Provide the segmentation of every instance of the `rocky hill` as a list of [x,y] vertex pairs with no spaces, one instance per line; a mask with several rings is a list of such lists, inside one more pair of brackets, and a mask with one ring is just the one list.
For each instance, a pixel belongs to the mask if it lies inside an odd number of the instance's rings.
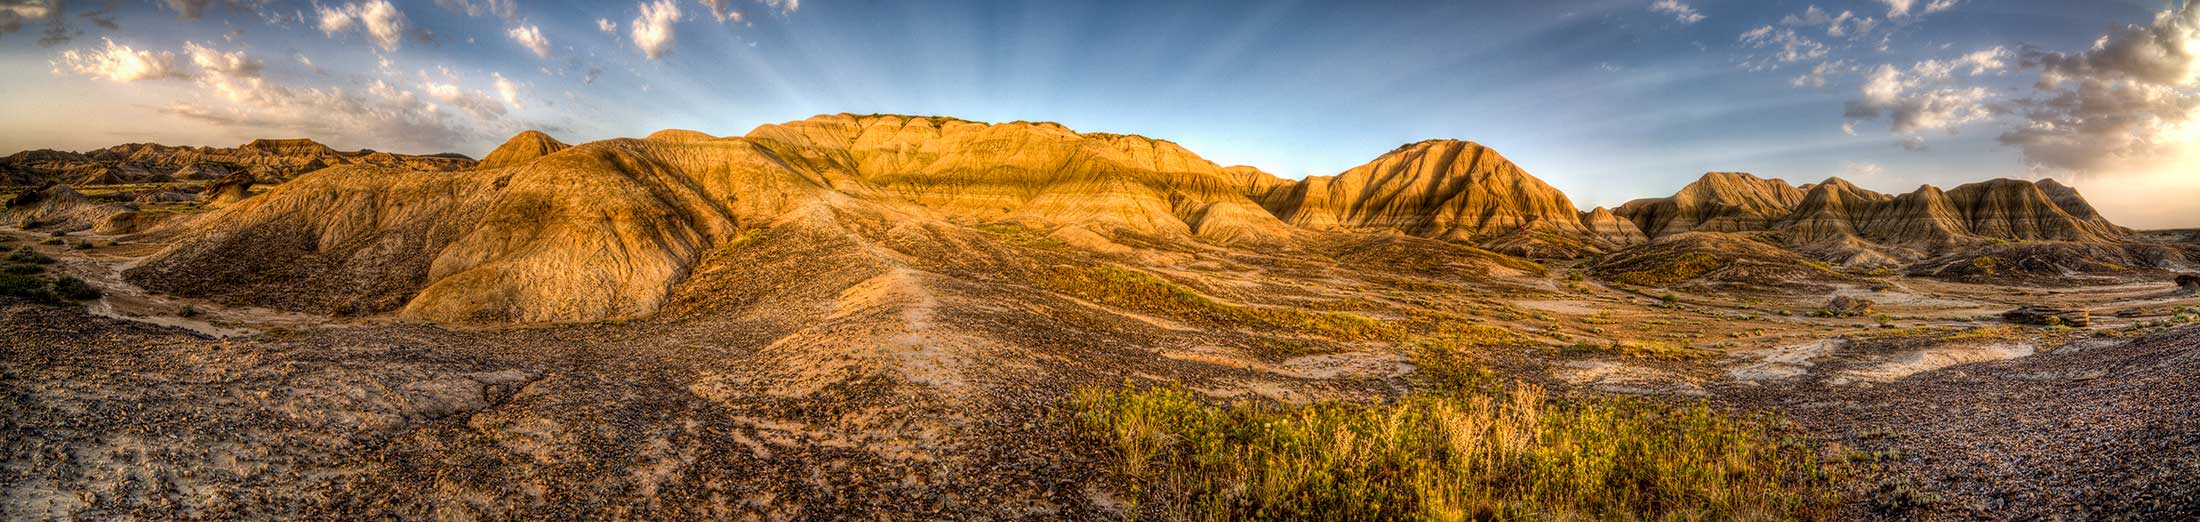
[[1575,207],[1563,193],[1527,173],[1495,151],[1471,141],[1431,140],[1402,146],[1366,164],[1334,176],[1317,176],[1264,193],[1263,206],[1288,223],[1314,229],[1399,232],[1422,237],[1466,241],[1493,237],[1540,225],[1558,233],[1578,237],[1588,235]]
[[[1397,245],[1365,238],[1409,236],[1475,247],[1452,269],[1467,274],[1540,269],[1506,257],[1567,258],[1612,252],[1602,267],[1611,274],[1653,273],[1642,264],[1712,248],[1758,263],[1711,273],[1748,283],[1786,260],[1807,258],[1854,265],[1901,266],[1997,242],[2034,241],[2118,246],[2126,231],[2106,222],[2073,190],[2059,184],[2001,180],[1889,197],[1837,179],[1803,187],[1740,173],[1711,173],[1672,196],[1581,213],[1565,195],[1486,147],[1467,141],[1435,140],[1408,144],[1338,175],[1288,181],[1250,167],[1221,167],[1172,142],[1139,136],[1079,132],[1048,122],[982,123],[943,117],[838,114],[760,126],[743,137],[719,137],[684,129],[570,146],[540,132],[521,133],[467,171],[450,161],[374,153],[346,155],[306,141],[263,141],[217,152],[125,146],[85,155],[28,152],[17,156],[51,163],[121,157],[150,166],[157,157],[221,158],[233,173],[199,196],[220,209],[162,226],[179,240],[131,271],[131,279],[152,290],[281,308],[359,314],[393,311],[428,320],[467,323],[594,321],[651,315],[673,303],[694,311],[714,299],[683,298],[680,288],[756,289],[753,271],[785,260],[754,257],[770,251],[804,260],[782,273],[815,273],[823,265],[847,274],[967,270],[982,277],[1043,277],[1022,254],[985,254],[993,244],[1049,245],[1095,255],[1177,260],[1200,249],[1307,249],[1347,260],[1369,257],[1334,245]],[[247,172],[287,161],[342,162],[256,194]],[[2179,249],[2140,256],[2022,264],[2061,267],[2157,266],[2184,262]],[[1717,242],[1730,240],[1786,246],[1787,255]],[[1693,231],[1690,242],[1658,246]]]
[[282,180],[325,167],[343,165],[365,165],[416,170],[449,171],[472,167],[475,162],[459,155],[401,155],[368,150],[341,152],[309,139],[262,139],[232,148],[170,146],[147,143],[124,144],[80,153],[48,150],[25,151],[0,159],[0,181],[16,185],[41,185],[50,181],[78,186],[153,183],[181,180],[212,180],[237,172],[247,172],[263,180]]

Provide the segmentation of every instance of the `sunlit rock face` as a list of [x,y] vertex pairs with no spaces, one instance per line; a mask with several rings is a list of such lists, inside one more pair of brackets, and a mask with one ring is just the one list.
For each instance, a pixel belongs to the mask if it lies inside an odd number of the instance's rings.
[[1279,188],[1267,194],[1262,204],[1287,222],[1304,228],[1395,231],[1422,237],[1463,240],[1503,235],[1535,224],[1570,236],[1587,234],[1576,209],[1564,194],[1529,174],[1493,150],[1469,141],[1433,140],[1406,145],[1340,175],[1311,177],[1296,185]]

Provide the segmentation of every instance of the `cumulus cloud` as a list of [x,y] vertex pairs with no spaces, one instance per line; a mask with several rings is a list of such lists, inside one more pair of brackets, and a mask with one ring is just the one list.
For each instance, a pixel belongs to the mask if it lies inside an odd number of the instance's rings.
[[56,74],[73,73],[92,78],[120,82],[127,82],[182,77],[183,73],[178,67],[175,53],[164,51],[140,50],[102,38],[103,46],[97,49],[69,50],[62,52],[52,64]]
[[1878,20],[1868,16],[1860,17],[1847,10],[1834,14],[1815,5],[1809,5],[1804,13],[1797,15],[1787,15],[1780,21],[1781,25],[1795,27],[1825,27],[1825,35],[1834,38],[1860,38],[1870,34],[1873,29],[1878,26]]
[[2091,172],[2129,169],[2144,170],[2163,159],[2200,145],[2200,80],[2200,7],[2188,6],[2158,13],[2149,24],[2127,26],[2103,36],[2086,51],[2066,53],[2031,50],[2022,59],[2023,65],[2041,70],[2037,95],[2022,102],[2026,116],[2024,124],[1999,136],[2000,143],[2020,148],[2026,162],[2036,168]]
[[1854,65],[1845,60],[1837,60],[1833,61],[1821,62],[1813,66],[1811,70],[1790,80],[1791,85],[1800,88],[1822,88],[1826,86],[1830,79],[1841,76],[1855,69]]
[[1678,0],[1657,0],[1649,6],[1650,11],[1674,16],[1681,24],[1694,24],[1707,18],[1691,6]]
[[641,49],[649,59],[659,59],[669,50],[674,38],[674,24],[682,19],[682,14],[674,0],[658,0],[651,3],[640,4],[640,15],[631,22],[631,37],[636,46]]
[[482,91],[465,89],[451,83],[439,83],[431,80],[422,82],[422,91],[431,98],[444,104],[464,110],[478,118],[491,119],[503,116],[507,110],[506,106],[496,97]]
[[1753,70],[1771,70],[1787,64],[1824,58],[1829,50],[1827,46],[1791,29],[1767,25],[1742,33],[1739,39],[1743,46],[1766,51],[1770,54],[1752,56],[1745,60],[1744,66]]
[[470,16],[493,15],[507,19],[515,18],[517,14],[516,0],[436,0],[435,4],[445,10]]
[[506,104],[516,109],[523,109],[525,105],[521,104],[519,88],[517,84],[497,73],[492,73],[494,87],[500,99]]
[[1922,133],[1929,131],[1953,131],[1967,125],[1988,120],[1995,116],[1993,93],[1982,87],[1958,88],[1940,86],[1952,78],[1953,64],[1928,59],[1915,65],[1907,73],[1891,65],[1882,64],[1869,72],[1859,90],[1860,97],[1847,103],[1844,129],[1853,134],[1855,123],[1886,117],[1890,122],[1890,130],[1901,138],[1906,147],[1921,148],[1923,144]]
[[361,29],[372,42],[386,52],[394,52],[401,45],[404,33],[409,24],[407,17],[387,0],[375,0],[364,3],[350,3],[339,6],[321,6],[317,8],[318,27],[330,37],[356,29]]
[[551,44],[542,34],[538,26],[532,25],[522,25],[508,30],[509,37],[531,51],[540,58],[550,58],[551,50]]
[[[1897,20],[1907,18],[1914,15],[1919,16],[1945,11],[1954,8],[1961,0],[1931,0],[1922,6],[1918,5],[1917,0],[1879,0],[1879,2],[1888,6],[1887,17],[1891,20]],[[1922,7],[1921,11],[1916,9]]]
[[49,47],[66,43],[81,32],[72,30],[67,24],[66,5],[62,0],[0,0],[0,36],[22,30],[28,24],[35,22],[43,22],[46,26],[37,42],[41,47]]
[[185,47],[186,55],[190,57],[191,63],[201,70],[211,74],[230,76],[259,76],[264,66],[262,62],[252,58],[242,51],[225,52],[208,46],[203,46],[194,42],[186,42]]
[[734,0],[699,0],[707,8],[715,20],[721,23],[739,23],[744,21],[745,15],[732,7]]
[[599,30],[607,34],[616,35],[617,33],[617,23],[604,18],[599,18],[596,23]]

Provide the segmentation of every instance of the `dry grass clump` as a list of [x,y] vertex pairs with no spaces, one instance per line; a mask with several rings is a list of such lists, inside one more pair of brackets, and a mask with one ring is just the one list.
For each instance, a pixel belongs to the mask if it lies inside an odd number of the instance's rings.
[[1703,252],[1690,252],[1672,259],[1660,262],[1647,269],[1620,273],[1609,276],[1612,281],[1624,284],[1646,287],[1665,287],[1694,279],[1712,271],[1726,266],[1728,261],[1711,253]]
[[1301,406],[1249,401],[1217,404],[1183,388],[1087,389],[1071,398],[1072,424],[1113,453],[1112,478],[1127,487],[1131,514],[1195,520],[1287,519],[1291,520],[1688,519],[1826,519],[1837,505],[1830,472],[1820,467],[1808,450],[1773,432],[1764,420],[1730,416],[1701,405],[1671,406],[1642,401],[1557,399],[1529,384],[1505,390],[1484,388],[1417,393],[1391,403],[1328,402]]
[[1248,306],[1222,302],[1146,273],[1110,265],[1074,266],[1056,265],[1037,274],[1037,282],[1048,289],[1097,303],[1218,326],[1247,326],[1272,328],[1290,332],[1318,335],[1348,341],[1397,339],[1403,336],[1397,328],[1373,319],[1346,313],[1311,312],[1297,309]]

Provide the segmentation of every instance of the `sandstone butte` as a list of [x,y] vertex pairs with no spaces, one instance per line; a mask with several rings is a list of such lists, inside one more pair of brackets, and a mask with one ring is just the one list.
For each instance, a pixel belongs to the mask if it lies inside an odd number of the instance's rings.
[[178,240],[126,274],[135,283],[164,292],[335,313],[398,311],[405,317],[452,323],[529,323],[621,319],[653,314],[676,299],[674,289],[708,275],[749,270],[784,259],[751,256],[743,266],[711,253],[733,244],[836,266],[878,267],[908,262],[912,252],[976,252],[969,225],[1010,226],[1090,252],[1126,251],[1118,242],[1192,240],[1218,246],[1283,246],[1325,242],[1333,234],[1413,236],[1481,246],[1516,255],[1566,257],[1617,250],[1685,232],[1767,232],[1799,244],[1846,245],[1849,257],[1915,260],[1946,246],[1998,239],[2114,242],[2124,231],[2099,218],[2074,191],[2057,184],[2002,180],[1888,198],[1837,180],[1801,187],[1740,173],[1712,173],[1670,198],[1638,200],[1615,210],[1578,211],[1567,197],[1486,147],[1467,141],[1437,140],[1408,144],[1341,174],[1290,182],[1249,167],[1221,167],[1172,142],[1131,135],[1083,133],[1045,122],[980,123],[951,118],[839,114],[761,126],[738,138],[681,130],[567,146],[540,132],[517,135],[474,169],[425,175],[407,166],[353,163],[318,170],[200,217],[147,231]]

